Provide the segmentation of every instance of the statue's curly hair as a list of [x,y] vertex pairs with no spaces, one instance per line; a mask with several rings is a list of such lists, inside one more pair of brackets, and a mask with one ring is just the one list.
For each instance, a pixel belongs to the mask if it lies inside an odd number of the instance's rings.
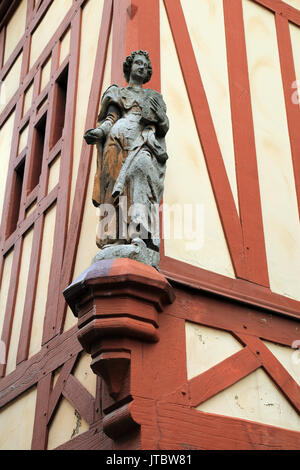
[[123,64],[123,68],[124,76],[127,82],[128,83],[129,83],[132,64],[136,55],[144,55],[148,61],[148,72],[146,77],[143,83],[146,83],[150,81],[152,74],[152,68],[151,63],[148,52],[141,50],[137,50],[139,51],[134,51],[128,56],[126,58]]

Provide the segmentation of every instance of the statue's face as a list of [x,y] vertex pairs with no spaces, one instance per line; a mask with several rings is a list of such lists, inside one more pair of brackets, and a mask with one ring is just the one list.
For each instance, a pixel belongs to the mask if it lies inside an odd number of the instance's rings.
[[131,68],[131,72],[130,76],[132,80],[136,80],[143,83],[146,78],[147,78],[148,72],[148,66],[149,64],[147,58],[143,55],[136,55],[134,58]]

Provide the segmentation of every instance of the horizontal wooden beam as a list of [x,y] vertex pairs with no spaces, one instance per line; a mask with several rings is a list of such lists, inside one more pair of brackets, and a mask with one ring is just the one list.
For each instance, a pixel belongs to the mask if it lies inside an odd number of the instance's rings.
[[178,317],[187,321],[209,326],[236,334],[245,334],[255,336],[290,347],[292,343],[299,335],[299,321],[283,317],[259,308],[254,308],[241,303],[235,302],[203,292],[198,293],[193,289],[188,288],[184,289],[174,285],[175,289],[176,299],[172,307],[168,309],[168,314]]
[[241,419],[223,416],[216,414],[206,413],[181,406],[172,404],[161,403],[158,405],[157,418],[157,422],[160,432],[158,445],[160,449],[171,450],[189,449],[198,450],[268,450],[295,450],[299,448],[299,432]]
[[258,308],[262,308],[272,313],[296,319],[300,319],[300,302],[296,300],[277,294],[262,286],[240,279],[233,279],[192,265],[166,256],[162,256],[160,266],[160,270],[169,280],[184,286],[220,296]]

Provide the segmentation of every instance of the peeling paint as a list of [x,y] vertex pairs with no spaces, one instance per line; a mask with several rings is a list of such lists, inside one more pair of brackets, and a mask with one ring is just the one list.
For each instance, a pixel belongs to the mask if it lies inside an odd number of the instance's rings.
[[81,425],[81,416],[78,412],[76,409],[74,413],[77,421],[76,422],[76,426],[73,430],[71,437],[71,439],[77,435],[78,433],[79,435],[79,429]]

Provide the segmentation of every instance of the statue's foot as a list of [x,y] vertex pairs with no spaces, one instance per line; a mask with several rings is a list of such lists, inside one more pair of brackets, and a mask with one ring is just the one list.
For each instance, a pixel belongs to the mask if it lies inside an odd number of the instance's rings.
[[159,260],[160,262],[160,256],[158,252],[148,248],[143,240],[139,238],[134,238],[130,244],[116,242],[112,244],[105,245],[96,255],[93,259],[93,263],[103,259],[124,258],[134,259],[135,260],[154,267],[158,270]]
[[126,241],[117,240],[117,241],[110,244],[107,244],[102,247],[102,251],[103,250],[107,248],[113,247],[114,246],[125,245],[127,244]]

